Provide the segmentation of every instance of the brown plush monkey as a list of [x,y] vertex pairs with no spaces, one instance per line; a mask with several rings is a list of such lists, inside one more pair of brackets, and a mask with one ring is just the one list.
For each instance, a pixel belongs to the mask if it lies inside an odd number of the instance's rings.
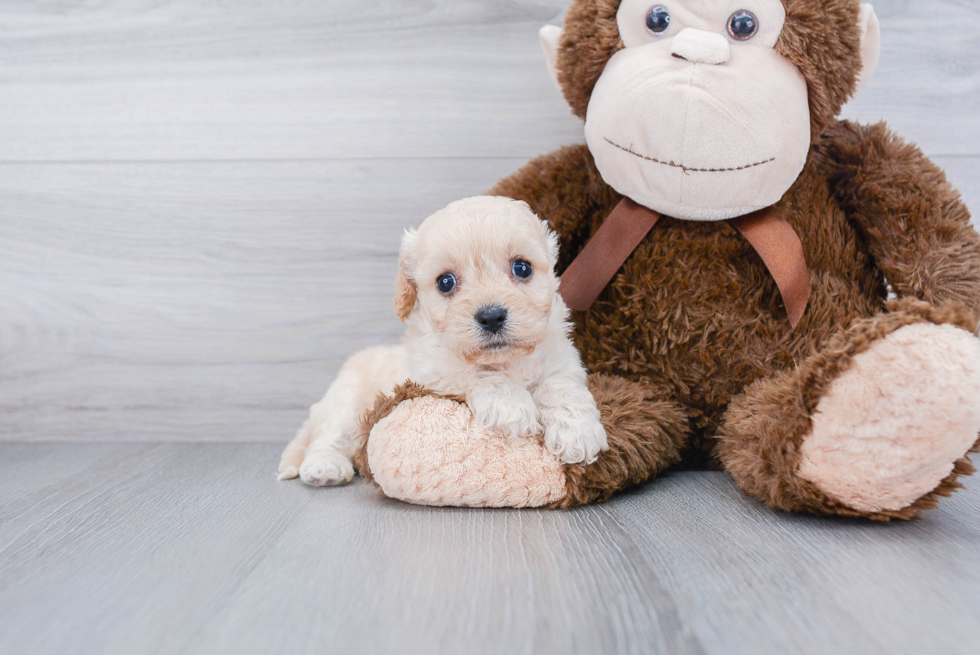
[[882,519],[915,517],[955,489],[957,476],[974,472],[965,454],[976,445],[980,422],[980,342],[974,337],[980,302],[980,239],[969,223],[969,214],[939,168],[882,125],[862,126],[834,118],[877,64],[878,24],[871,8],[854,0],[573,0],[562,29],[545,27],[541,35],[554,75],[574,113],[585,120],[586,146],[572,146],[536,159],[490,191],[525,201],[561,235],[561,271],[578,261],[562,280],[562,292],[575,311],[576,335],[609,436],[610,448],[591,466],[562,466],[544,454],[525,465],[490,472],[495,453],[510,446],[491,435],[458,433],[466,407],[408,385],[380,404],[368,421],[359,467],[390,496],[428,504],[570,506],[601,499],[679,463],[723,468],[745,494],[776,508]]

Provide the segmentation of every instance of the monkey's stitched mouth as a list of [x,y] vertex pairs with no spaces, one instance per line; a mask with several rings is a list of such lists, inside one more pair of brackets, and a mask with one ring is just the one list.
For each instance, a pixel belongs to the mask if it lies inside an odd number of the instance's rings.
[[632,150],[632,147],[628,148],[622,146],[605,137],[604,140],[613,146],[636,157],[655,163],[666,166],[682,169],[685,173],[694,172],[702,172],[709,173],[738,171],[760,166],[773,162],[776,158],[774,157],[758,162],[737,167],[723,168],[695,168],[689,167],[670,161],[666,162],[655,158],[643,155]]

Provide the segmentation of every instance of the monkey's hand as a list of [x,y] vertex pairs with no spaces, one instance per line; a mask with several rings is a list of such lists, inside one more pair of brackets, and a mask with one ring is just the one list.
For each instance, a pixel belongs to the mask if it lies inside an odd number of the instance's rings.
[[897,296],[917,298],[937,307],[947,301],[960,302],[980,316],[980,237],[971,224],[970,213],[941,170],[916,148],[898,138],[882,124],[866,127],[844,121],[826,133],[820,147],[831,167],[830,178],[835,194],[846,214],[861,230],[876,264],[882,271]]

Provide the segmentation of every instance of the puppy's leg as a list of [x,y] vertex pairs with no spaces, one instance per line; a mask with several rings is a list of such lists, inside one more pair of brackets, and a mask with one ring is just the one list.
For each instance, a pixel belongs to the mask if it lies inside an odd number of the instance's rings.
[[330,425],[313,441],[307,450],[299,472],[302,482],[312,486],[334,486],[350,482],[354,475],[353,465],[351,460],[352,454],[347,454],[350,449],[347,444],[354,438],[352,432],[356,432],[356,417],[351,424],[348,416],[339,416],[335,425]]
[[559,343],[552,343],[552,352],[548,353],[549,365],[545,369],[552,371],[551,375],[542,381],[535,390],[533,396],[540,411],[544,430],[545,446],[567,463],[591,463],[596,461],[599,453],[608,448],[607,438],[595,400],[587,386],[587,377],[576,350],[569,340],[564,339]]
[[359,445],[359,419],[372,406],[379,392],[390,393],[394,386],[404,381],[407,375],[405,353],[403,347],[376,347],[360,352],[349,359],[344,365],[323,399],[311,408],[309,419],[296,437],[286,448],[280,468],[281,477],[289,471],[290,465],[301,459],[297,473],[304,483],[314,486],[331,486],[349,482],[354,476],[352,457]]
[[466,401],[479,424],[486,429],[499,432],[512,438],[532,436],[541,432],[538,409],[529,391],[503,374],[480,375],[466,392]]
[[544,430],[545,446],[567,463],[593,463],[597,458],[599,453],[608,448],[606,432],[600,421],[600,414],[593,397],[585,385],[585,379],[581,382],[551,378],[539,387],[535,395],[541,414]]
[[311,438],[312,430],[312,416],[304,424],[283,451],[277,472],[279,481],[293,479],[299,476],[299,466],[301,465]]

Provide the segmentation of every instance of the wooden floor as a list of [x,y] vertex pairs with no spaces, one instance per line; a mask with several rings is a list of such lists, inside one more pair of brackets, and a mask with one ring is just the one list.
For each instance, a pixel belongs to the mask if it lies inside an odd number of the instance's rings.
[[[273,479],[278,451],[328,385],[342,359],[360,347],[396,339],[400,329],[390,307],[399,232],[454,199],[479,193],[535,155],[582,140],[582,129],[548,79],[535,35],[542,24],[560,23],[564,0],[120,0],[112,2],[0,2],[0,653],[618,653],[980,653],[980,479],[917,524],[881,525],[775,514],[742,497],[721,473],[679,472],[602,505],[569,512],[463,510],[414,507],[380,499],[365,484],[321,491]],[[884,119],[942,165],[976,213],[980,206],[980,6],[972,0],[878,0],[884,43],[880,70],[844,113],[865,123]]]
[[918,524],[886,525],[776,514],[742,498],[722,473],[680,472],[602,505],[569,512],[422,508],[380,499],[362,480],[346,488],[322,490],[276,482],[269,468],[278,453],[276,444],[0,443],[0,652],[7,653],[705,653],[977,653],[980,623],[980,495],[975,484]]

